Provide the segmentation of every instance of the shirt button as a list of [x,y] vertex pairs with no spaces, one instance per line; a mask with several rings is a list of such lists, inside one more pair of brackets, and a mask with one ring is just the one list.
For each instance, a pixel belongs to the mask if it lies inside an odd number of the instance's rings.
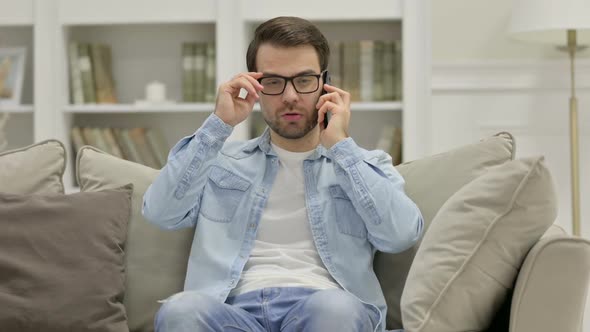
[[252,223],[248,226],[251,228],[255,228],[255,224],[253,223]]

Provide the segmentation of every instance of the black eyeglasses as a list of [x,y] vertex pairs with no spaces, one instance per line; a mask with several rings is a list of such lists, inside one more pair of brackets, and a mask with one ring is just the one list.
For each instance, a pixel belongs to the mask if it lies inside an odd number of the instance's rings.
[[296,92],[302,94],[307,94],[312,93],[318,90],[320,77],[324,76],[327,71],[323,71],[319,74],[304,74],[290,77],[286,77],[277,75],[259,78],[258,81],[263,87],[262,93],[266,95],[279,95],[283,93],[288,82],[291,81]]

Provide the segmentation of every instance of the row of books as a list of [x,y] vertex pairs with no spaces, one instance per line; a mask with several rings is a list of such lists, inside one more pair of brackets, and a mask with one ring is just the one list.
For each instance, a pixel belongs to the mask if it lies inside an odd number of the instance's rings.
[[375,148],[386,152],[392,157],[392,161],[393,165],[399,165],[402,161],[402,145],[403,141],[402,128],[391,125],[386,125],[382,127],[380,136]]
[[214,42],[186,42],[182,44],[182,85],[183,91],[182,96],[184,102],[214,102],[216,95],[216,51]]
[[340,87],[350,93],[352,101],[385,101],[402,100],[402,42],[398,40],[362,40],[358,41],[330,41],[331,54],[328,69],[330,71],[333,85]]
[[117,97],[115,87],[115,82],[113,78],[111,47],[106,44],[77,42],[73,41],[69,43],[68,53],[71,103],[75,104],[94,103],[117,103]]
[[73,145],[76,152],[84,145],[90,145],[114,156],[151,167],[157,169],[162,168],[166,163],[169,150],[168,144],[160,131],[154,128],[146,128],[142,127],[130,128],[120,128],[80,127],[76,126],[71,129],[71,136]]

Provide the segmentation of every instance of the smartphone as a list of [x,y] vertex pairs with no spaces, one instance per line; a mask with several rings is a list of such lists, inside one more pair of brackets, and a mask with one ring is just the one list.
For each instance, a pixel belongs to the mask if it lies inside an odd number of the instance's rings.
[[[331,84],[331,78],[328,71],[326,70],[323,75],[323,82],[327,84]],[[327,128],[329,120],[330,112],[326,112],[324,119],[324,128]],[[322,88],[321,96],[327,93],[327,91],[326,90]]]

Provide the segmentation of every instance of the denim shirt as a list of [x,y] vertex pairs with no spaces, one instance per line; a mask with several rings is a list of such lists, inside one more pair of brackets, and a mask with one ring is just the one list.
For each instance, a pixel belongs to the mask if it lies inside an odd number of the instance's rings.
[[[254,245],[257,229],[279,166],[278,157],[272,149],[268,128],[261,137],[244,142],[225,142],[233,128],[212,113],[195,133],[180,140],[171,150],[166,164],[144,195],[142,213],[147,220],[165,229],[171,230],[186,227],[196,227],[185,282],[185,290],[195,290],[214,297],[223,303],[232,289],[236,286]],[[373,258],[376,251],[395,253],[406,250],[418,241],[423,232],[423,221],[420,211],[404,192],[404,180],[393,166],[389,155],[380,150],[368,151],[357,146],[352,138],[346,138],[328,149],[320,145],[303,161],[305,201],[313,239],[322,261],[329,272],[342,288],[373,307],[380,317],[380,323],[375,331],[383,331],[386,312],[386,303],[379,283],[373,270]]]

